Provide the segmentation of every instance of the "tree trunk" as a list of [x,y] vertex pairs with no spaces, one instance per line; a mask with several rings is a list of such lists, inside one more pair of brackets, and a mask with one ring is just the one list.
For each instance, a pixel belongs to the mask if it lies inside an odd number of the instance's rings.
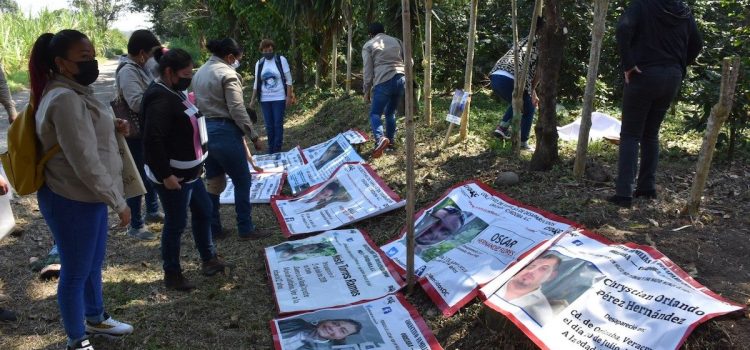
[[722,79],[720,91],[719,102],[712,107],[697,164],[695,179],[691,188],[690,197],[686,206],[682,211],[693,217],[697,216],[703,192],[705,187],[713,156],[717,139],[721,128],[723,124],[727,119],[732,109],[736,85],[740,70],[740,57],[724,58],[722,72]]
[[414,167],[415,149],[413,111],[412,107],[413,103],[413,87],[412,54],[410,10],[409,0],[402,0],[402,27],[405,34],[402,38],[404,48],[405,74],[406,78],[405,101],[406,143],[406,163],[407,193],[406,206],[407,240],[407,269],[408,291],[409,293],[413,292],[415,282],[414,269],[415,242],[414,233],[415,191],[415,180]]
[[347,66],[345,88],[345,94],[348,96],[351,90],[352,70],[352,39],[353,35],[352,12],[351,14],[352,8],[351,2],[349,2],[345,11],[346,20],[347,28],[347,51],[346,58]]
[[566,36],[564,32],[565,25],[562,15],[562,8],[561,0],[547,0],[543,12],[545,23],[539,41],[539,57],[537,71],[539,76],[545,78],[541,79],[538,89],[539,101],[539,116],[535,128],[537,142],[535,151],[530,162],[530,169],[547,171],[551,169],[554,164],[559,159],[558,148],[557,116],[556,112],[558,83],[563,57],[563,52],[566,42]]
[[472,0],[470,11],[470,17],[468,39],[468,43],[465,73],[465,78],[464,91],[470,94],[468,99],[467,99],[461,121],[460,138],[461,141],[465,140],[467,136],[469,119],[470,107],[472,99],[472,87],[473,69],[474,49],[476,38],[476,26],[477,18],[478,0]]
[[425,0],[425,48],[423,61],[424,71],[424,89],[425,103],[424,114],[428,125],[432,125],[432,30],[431,26],[432,18],[432,10],[433,0]]
[[[521,144],[520,127],[523,103],[523,95],[530,63],[532,47],[535,43],[536,25],[536,20],[541,13],[542,0],[535,0],[534,9],[531,22],[531,26],[528,38],[528,43],[526,49],[527,53],[524,58],[523,65],[519,67],[518,57],[520,48],[518,44],[517,10],[516,2],[514,0],[514,39],[517,41],[514,47],[515,81],[512,102],[513,110],[512,131],[512,153],[516,158],[520,158],[520,148]],[[534,91],[528,91],[530,95]]]
[[338,47],[338,39],[337,34],[338,31],[335,27],[332,32],[332,36],[331,67],[331,92],[335,94],[337,83],[337,65],[338,59],[337,61]]
[[605,30],[607,9],[609,5],[609,0],[594,0],[594,8],[591,46],[587,77],[587,84],[585,89],[582,114],[573,173],[575,177],[579,181],[583,179],[585,170],[589,137],[589,132],[592,125],[591,115],[593,111],[593,102],[596,91],[596,85],[602,42]]

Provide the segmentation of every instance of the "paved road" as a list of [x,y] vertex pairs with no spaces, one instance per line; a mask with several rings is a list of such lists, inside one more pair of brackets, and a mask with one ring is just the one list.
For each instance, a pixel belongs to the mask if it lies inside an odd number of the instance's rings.
[[[100,61],[99,67],[100,73],[98,80],[93,85],[95,95],[99,100],[108,104],[113,98],[115,93],[114,86],[114,75],[117,65],[117,60]],[[9,125],[7,113],[4,108],[0,107],[0,151],[4,152],[7,148],[7,130]],[[19,112],[25,108],[28,103],[29,97],[29,90],[23,90],[23,91],[13,94],[13,98],[16,104],[16,107]]]

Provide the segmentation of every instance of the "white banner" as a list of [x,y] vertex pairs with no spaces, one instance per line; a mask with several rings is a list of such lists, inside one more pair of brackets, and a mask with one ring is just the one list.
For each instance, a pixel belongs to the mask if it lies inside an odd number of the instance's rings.
[[[288,151],[271,154],[253,155],[253,160],[257,166],[264,170],[262,172],[285,172],[289,170],[303,165],[306,163],[299,146],[298,146]],[[255,172],[251,165],[250,167],[250,171]]]
[[446,121],[460,126],[462,116],[465,108],[466,103],[470,95],[471,94],[460,89],[456,89],[454,93],[452,101],[449,107],[449,111],[446,117]]
[[353,145],[361,144],[366,142],[369,140],[369,136],[364,132],[360,130],[356,129],[351,129],[343,133],[343,135],[350,144]]
[[297,198],[274,197],[271,203],[275,213],[281,225],[282,232],[286,237],[335,229],[348,224],[399,208],[405,204],[396,193],[390,189],[368,164],[357,163],[347,163],[339,167],[328,180],[307,190]]
[[[4,195],[0,196],[0,239],[4,238],[8,234],[13,231],[16,222],[13,214],[10,202],[13,196],[13,190],[9,183],[8,185],[10,190]],[[7,179],[2,165],[0,165],[0,175],[3,179]]]
[[352,162],[364,162],[344,136],[340,134],[334,138],[322,143],[303,150],[303,153],[308,162],[306,165],[289,170],[288,179],[293,194],[296,195],[306,189],[322,182],[329,178],[334,171],[340,166],[345,163]]
[[[532,248],[571,228],[571,222],[551,214],[520,204],[477,181],[469,181],[451,188],[437,202],[415,215],[415,273],[420,277],[419,282],[431,298],[447,317],[451,315],[477,295],[478,288],[500,275],[507,267]],[[405,274],[406,260],[406,227],[399,238],[381,248],[400,268]]]
[[711,318],[740,309],[739,305],[726,301],[697,282],[665,256],[651,247],[632,244],[610,244],[603,238],[588,232],[571,232],[564,235],[546,251],[542,246],[481,289],[481,294],[487,299],[486,304],[507,316],[517,325],[542,349],[678,349],[693,328]]
[[[264,172],[262,173],[253,173],[250,191],[250,203],[265,204],[270,203],[272,196],[280,195],[284,181],[285,175],[284,173]],[[235,189],[232,180],[227,176],[226,181],[227,183],[225,189],[220,195],[220,204],[235,204]]]
[[393,350],[406,349],[437,350],[442,348],[422,318],[403,296],[398,294],[361,304],[339,308],[325,309],[284,318],[275,319],[270,322],[276,350],[296,350],[319,349],[344,350]]
[[286,242],[265,248],[266,261],[279,312],[283,314],[346,305],[367,300],[372,300],[394,293],[403,286],[403,281],[391,263],[365,234],[357,229],[330,231],[304,239]]

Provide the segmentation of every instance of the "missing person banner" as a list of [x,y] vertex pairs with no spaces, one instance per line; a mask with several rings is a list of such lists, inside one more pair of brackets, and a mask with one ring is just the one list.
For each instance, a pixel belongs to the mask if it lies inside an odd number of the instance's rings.
[[[284,179],[286,175],[283,173],[264,172],[262,173],[252,173],[252,178],[250,192],[250,203],[265,204],[270,203],[272,197],[281,194]],[[235,204],[235,188],[231,179],[227,175],[226,180],[226,186],[219,199],[221,204]]]
[[481,293],[487,305],[508,317],[542,349],[677,349],[697,325],[714,317],[743,308],[726,300],[701,285],[665,256],[653,248],[630,243],[614,244],[593,233],[576,231],[565,234],[548,249],[541,247],[510,268],[495,280],[483,287]]
[[353,162],[364,162],[344,136],[340,134],[334,138],[322,143],[303,150],[303,153],[308,162],[306,165],[298,167],[289,171],[288,180],[294,196],[307,189],[328,179],[335,170],[344,163]]
[[335,229],[373,216],[399,208],[405,204],[394,191],[390,189],[368,164],[356,163],[346,163],[338,168],[328,180],[305,191],[295,198],[281,197],[274,197],[271,202],[274,211],[281,225],[282,233],[287,237]]
[[[253,155],[253,160],[257,166],[263,170],[263,172],[285,172],[297,167],[304,165],[306,162],[299,146],[298,146],[288,151],[271,154]],[[249,170],[252,172],[256,172],[251,165]]]
[[[515,262],[525,253],[540,244],[571,228],[572,223],[562,218],[516,202],[478,181],[468,181],[450,189],[430,207],[421,210],[415,217],[415,273],[420,277],[419,282],[431,298],[446,316],[450,316],[476,296],[480,287],[500,275],[506,267]],[[381,248],[400,268],[405,274],[406,262],[406,227],[399,237]]]
[[267,267],[279,311],[283,314],[346,305],[362,301],[376,299],[394,293],[405,284],[395,269],[369,237],[355,229],[330,231],[304,239],[286,242],[265,249]]
[[454,93],[452,101],[449,107],[449,111],[446,117],[446,121],[460,126],[462,116],[465,108],[466,103],[470,96],[470,92],[465,92],[461,89],[457,89]]
[[364,132],[358,129],[351,129],[343,133],[343,135],[350,144],[353,145],[361,144],[366,142],[370,139],[368,135]]
[[273,319],[270,323],[276,350],[296,350],[319,349],[346,350],[399,350],[404,349],[437,350],[442,348],[422,318],[403,296],[396,294],[372,301],[346,307],[325,309],[284,318]]

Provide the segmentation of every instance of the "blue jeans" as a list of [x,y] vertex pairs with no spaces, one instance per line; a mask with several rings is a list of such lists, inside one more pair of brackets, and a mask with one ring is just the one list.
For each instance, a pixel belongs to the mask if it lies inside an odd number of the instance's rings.
[[146,211],[147,215],[156,213],[159,211],[158,200],[157,196],[150,181],[148,181],[145,173],[144,166],[143,141],[142,137],[137,139],[126,139],[126,141],[147,192],[144,196],[138,196],[127,199],[126,202],[131,211],[131,221],[130,226],[135,229],[139,229],[143,227],[144,223],[141,207],[142,197],[145,197]]
[[[642,73],[632,75],[630,81],[624,88],[622,114],[622,123],[618,156],[618,175],[616,181],[616,195],[624,197],[632,197],[636,172],[638,173],[636,189],[644,191],[656,191],[655,175],[658,163],[659,151],[659,134],[660,126],[672,101],[678,93],[682,79],[681,66],[668,67],[647,67],[642,69]],[[638,164],[639,147],[640,149],[640,170]]]
[[260,103],[264,119],[266,132],[268,140],[268,152],[269,154],[281,152],[283,141],[283,134],[284,130],[283,128],[286,104],[286,100],[281,100],[275,101],[262,102]]
[[53,192],[44,184],[37,193],[39,208],[53,236],[58,249],[61,265],[57,294],[59,308],[66,334],[70,342],[82,339],[85,335],[84,320],[96,323],[103,321],[104,309],[102,291],[102,267],[106,251],[108,232],[108,207],[103,203],[86,203],[65,198]]
[[[207,126],[209,138],[208,145],[208,156],[205,166],[207,179],[229,175],[235,187],[234,191],[238,233],[242,236],[251,234],[256,229],[252,223],[250,197],[251,177],[246,158],[246,151],[242,139],[244,134],[231,119],[207,119]],[[220,235],[223,229],[221,225],[219,195],[211,193],[209,196],[213,205],[213,212],[211,222],[211,228],[214,235]]]
[[181,236],[187,225],[187,210],[190,209],[193,240],[203,262],[207,261],[216,256],[215,249],[211,234],[211,221],[212,205],[202,180],[198,179],[190,183],[181,183],[182,188],[178,190],[168,190],[161,184],[153,184],[159,195],[165,214],[161,240],[161,250],[164,271],[173,273],[182,271],[180,264],[180,248]]
[[405,79],[404,74],[396,74],[392,79],[374,86],[372,93],[372,101],[370,113],[370,119],[371,127],[376,143],[383,135],[383,127],[381,119],[381,115],[385,115],[385,137],[395,143],[396,121],[395,113],[399,103],[400,98],[404,95]]
[[[514,113],[512,107],[512,95],[514,87],[514,79],[509,78],[509,77],[496,74],[492,74],[490,77],[491,86],[494,94],[498,97],[511,104],[507,109],[502,119],[502,123],[507,124],[511,122]],[[521,120],[521,142],[527,142],[529,138],[534,115],[535,111],[535,107],[528,92],[524,90],[523,97],[523,108]]]

